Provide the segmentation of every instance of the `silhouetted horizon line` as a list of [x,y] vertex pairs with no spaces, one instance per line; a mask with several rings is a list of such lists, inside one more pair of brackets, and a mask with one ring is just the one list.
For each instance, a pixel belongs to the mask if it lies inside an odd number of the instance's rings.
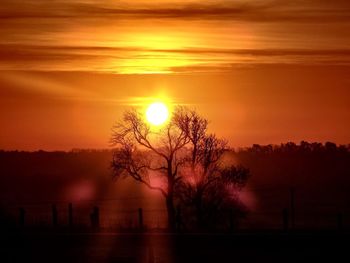
[[[289,144],[293,144],[297,146],[301,146],[304,143],[312,145],[313,144],[317,144],[321,146],[326,146],[327,143],[333,144],[337,147],[342,147],[350,148],[350,142],[346,143],[338,143],[331,141],[311,141],[301,140],[300,142],[290,141],[283,142],[277,143],[272,143],[264,144],[254,143],[247,146],[229,147],[229,150],[238,151],[247,149],[252,148],[257,146],[264,147],[278,147]],[[37,153],[41,152],[50,153],[63,153],[86,152],[111,152],[116,149],[115,147],[97,148],[93,148],[89,147],[83,148],[76,147],[69,150],[57,149],[48,150],[50,149],[37,149],[33,150],[15,149],[4,149],[0,148],[0,152],[12,152],[33,153]]]

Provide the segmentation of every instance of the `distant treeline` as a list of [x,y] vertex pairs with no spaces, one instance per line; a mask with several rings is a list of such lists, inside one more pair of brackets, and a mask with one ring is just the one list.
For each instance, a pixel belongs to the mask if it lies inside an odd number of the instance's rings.
[[[300,211],[303,205],[305,209],[311,208],[315,210],[315,204],[329,204],[329,207],[340,209],[350,203],[350,198],[348,194],[350,190],[350,145],[337,145],[331,142],[323,143],[309,143],[304,141],[298,144],[290,142],[279,145],[261,145],[255,144],[250,147],[232,150],[227,153],[227,158],[233,158],[236,164],[240,164],[250,169],[252,176],[245,191],[249,192],[249,197],[254,205],[254,209],[278,209],[288,205],[289,191],[291,187],[296,188],[296,196]],[[74,186],[84,184],[87,189],[89,184],[93,189],[91,198],[98,198],[102,196],[116,197],[134,195],[140,190],[140,186],[134,183],[121,180],[117,183],[112,180],[112,171],[110,167],[112,156],[112,150],[77,149],[67,152],[54,152],[38,151],[34,152],[12,151],[0,151],[0,202],[15,202],[35,200],[51,200],[70,199],[74,194]],[[82,189],[82,197],[85,193]],[[126,189],[125,184],[129,185]]]
[[262,153],[260,154],[269,153],[327,153],[332,154],[336,153],[349,154],[350,152],[350,144],[344,145],[338,145],[332,142],[328,142],[324,143],[314,142],[310,143],[305,141],[301,141],[299,145],[293,142],[283,143],[279,145],[271,145],[273,144],[265,145],[254,144],[250,147],[245,148],[241,148],[236,152],[245,152]]
[[[230,149],[236,153],[245,152],[263,153],[280,152],[292,153],[301,152],[324,152],[332,153],[337,152],[346,153],[350,153],[350,144],[338,144],[331,142],[319,143],[321,142],[312,142],[302,141],[298,144],[294,142],[290,142],[278,144],[270,144],[266,145],[254,144],[248,147],[232,148]],[[3,158],[3,154],[29,154],[47,154],[47,153],[59,155],[62,154],[68,154],[72,155],[79,154],[110,154],[111,149],[102,149],[74,148],[70,151],[47,151],[43,150],[33,151],[28,151],[14,150],[8,151],[0,149],[0,153]]]

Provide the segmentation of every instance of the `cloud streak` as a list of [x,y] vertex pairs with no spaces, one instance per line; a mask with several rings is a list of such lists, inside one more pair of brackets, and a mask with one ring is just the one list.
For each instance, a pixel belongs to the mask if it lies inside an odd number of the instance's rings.
[[350,21],[350,5],[347,1],[339,0],[332,1],[332,5],[328,5],[326,1],[319,0],[313,1],[313,5],[304,1],[293,1],[293,3],[288,3],[285,1],[267,1],[263,2],[259,1],[232,2],[226,1],[212,1],[208,4],[199,1],[189,4],[185,2],[174,4],[135,4],[131,1],[127,1],[123,4],[105,4],[100,1],[55,1],[48,3],[45,1],[33,1],[5,0],[0,11],[0,19],[33,19],[37,18],[54,19],[85,18],[99,18],[128,19],[132,18],[136,19],[151,18],[208,19],[222,20],[259,21],[271,22],[280,21],[307,22],[327,22]]
[[[163,65],[163,70],[169,72],[203,72],[221,69],[225,71],[232,69],[232,66],[237,65],[278,64],[295,64],[312,65],[316,64],[321,65],[332,63],[338,65],[350,65],[350,49],[319,50],[303,49],[231,49],[209,48],[199,48],[193,47],[178,49],[157,49],[137,47],[114,47],[92,46],[73,46],[17,45],[0,45],[0,69],[5,70],[24,70],[28,69],[42,71],[53,71],[58,70],[71,71],[106,71],[125,72],[124,68],[135,68],[129,72],[134,74],[136,69],[144,66],[132,62],[138,60],[151,61],[157,59],[166,62],[169,58],[178,57],[186,57],[188,62],[181,66],[174,65],[170,62]],[[80,61],[84,61],[88,64],[80,65]]]
[[121,73],[167,73],[198,69],[205,71],[213,68],[225,71],[235,65],[280,64],[325,64],[348,65],[350,45],[350,2],[343,0],[328,1],[324,0],[306,1],[297,0],[292,2],[251,0],[247,1],[190,1],[162,1],[155,4],[143,1],[130,1],[58,0],[48,2],[41,0],[3,0],[0,10],[0,70],[91,71]]

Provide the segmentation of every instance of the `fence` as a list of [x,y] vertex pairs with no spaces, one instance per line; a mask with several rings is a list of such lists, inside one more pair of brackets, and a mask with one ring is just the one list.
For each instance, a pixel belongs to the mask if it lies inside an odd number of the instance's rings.
[[166,228],[166,216],[167,214],[165,209],[149,209],[138,208],[122,209],[108,201],[100,200],[79,203],[61,202],[56,202],[51,204],[47,203],[34,203],[14,204],[2,206],[3,214],[10,222],[13,222],[17,225],[23,227],[85,227],[120,230],[123,229],[138,229],[143,228],[162,229]]
[[[127,198],[122,199],[109,199],[82,201],[74,203],[65,201],[37,202],[15,203],[0,206],[3,211],[3,215],[10,221],[21,227],[81,227],[97,229],[122,230],[147,229],[150,230],[165,229],[167,225],[167,211],[161,205],[130,206]],[[277,229],[286,231],[292,229],[347,229],[350,224],[350,214],[345,199],[343,203],[335,203],[315,202],[309,197],[304,197],[292,188],[287,191],[282,191],[278,189],[274,191],[264,189],[259,191],[255,189],[253,193],[258,193],[257,197],[260,201],[257,206],[250,209],[245,217],[240,219],[238,228],[243,230],[256,229]],[[146,197],[134,197],[135,201],[140,201]],[[230,216],[229,212],[226,216]]]

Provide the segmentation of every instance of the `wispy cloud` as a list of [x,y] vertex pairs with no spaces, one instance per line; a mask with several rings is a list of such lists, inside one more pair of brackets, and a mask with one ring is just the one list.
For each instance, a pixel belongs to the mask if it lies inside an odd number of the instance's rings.
[[0,19],[19,19],[42,18],[51,19],[84,18],[113,17],[114,19],[133,18],[170,18],[193,19],[236,20],[251,21],[280,21],[309,22],[321,21],[325,22],[350,20],[350,5],[349,1],[335,0],[330,5],[328,1],[318,0],[305,3],[305,1],[295,1],[291,2],[283,1],[237,1],[233,2],[229,1],[211,1],[207,2],[199,1],[195,1],[189,4],[185,1],[180,1],[175,4],[170,2],[164,1],[161,3],[136,4],[132,1],[117,2],[113,4],[102,1],[37,1],[29,0],[25,1],[15,0],[4,0],[0,12]]
[[202,71],[221,68],[225,71],[235,65],[251,65],[264,63],[301,64],[349,64],[350,36],[350,2],[344,0],[284,1],[280,0],[270,1],[253,0],[245,1],[174,1],[166,0],[155,3],[140,1],[55,0],[50,2],[42,0],[3,0],[0,9],[0,70],[26,70],[107,71],[115,73],[155,73],[185,72],[189,70]]
[[[136,73],[144,67],[144,63],[140,65],[132,61],[154,61],[156,57],[158,61],[165,61],[162,70],[168,72],[199,72],[216,71],[221,70],[226,71],[232,69],[233,66],[244,66],[258,64],[301,64],[305,65],[316,64],[322,65],[323,64],[350,65],[350,49],[321,49],[317,50],[305,49],[237,49],[203,48],[190,47],[178,49],[157,49],[137,47],[114,47],[92,46],[79,46],[25,45],[0,45],[0,57],[2,62],[0,69],[21,70],[57,71],[58,70],[71,71],[113,71],[117,73],[123,72]],[[187,62],[179,66],[171,64],[171,61],[167,63],[168,58],[187,57]],[[85,60],[86,64],[80,64],[80,62]]]
[[0,12],[0,17],[4,19],[15,18],[60,18],[79,17],[118,16],[123,15],[127,16],[146,17],[168,17],[193,18],[197,17],[204,18],[229,19],[276,20],[283,20],[287,19],[298,20],[321,18],[345,19],[349,19],[350,2],[342,0],[326,1],[322,0],[306,1],[297,1],[289,2],[281,0],[276,1],[260,1],[256,0],[244,1],[194,1],[190,2],[186,1],[179,1],[174,4],[173,2],[163,1],[155,3],[150,3],[130,1],[117,1],[114,3],[106,1],[51,1],[29,0],[25,1],[17,0],[3,0]]

